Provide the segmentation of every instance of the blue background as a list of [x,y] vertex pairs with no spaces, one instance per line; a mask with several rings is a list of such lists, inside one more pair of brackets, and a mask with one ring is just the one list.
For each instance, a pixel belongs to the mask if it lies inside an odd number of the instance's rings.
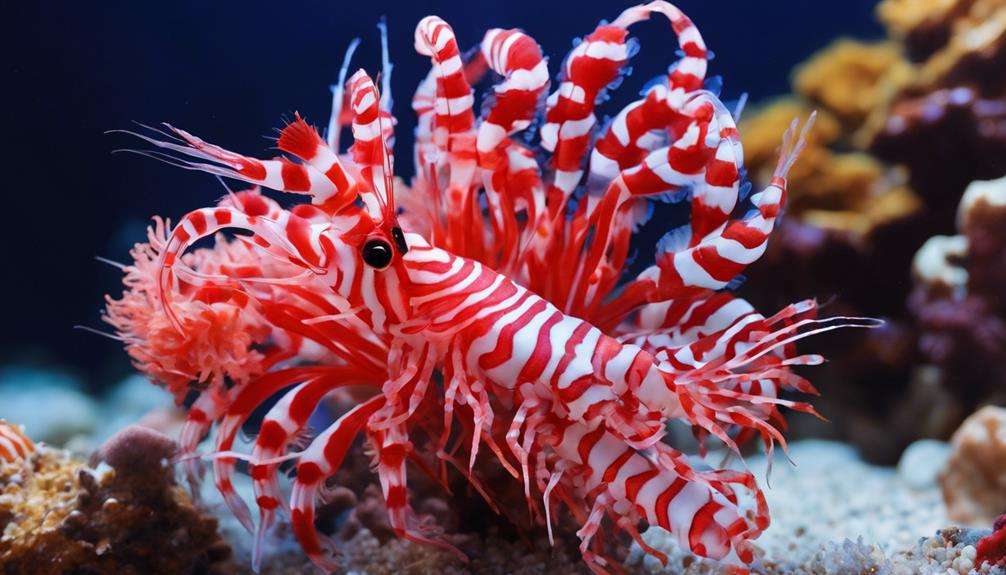
[[[116,381],[129,367],[118,343],[72,329],[76,323],[105,329],[99,318],[103,293],[119,294],[119,271],[94,261],[96,254],[125,262],[130,244],[143,238],[147,219],[155,213],[175,219],[189,210],[212,203],[223,191],[213,178],[111,151],[138,142],[103,132],[143,123],[169,122],[236,151],[269,158],[273,130],[296,109],[317,125],[326,124],[330,97],[327,85],[334,81],[345,47],[354,36],[364,38],[353,64],[379,71],[380,49],[375,25],[382,14],[388,17],[398,129],[398,173],[407,179],[411,172],[411,93],[430,65],[412,47],[414,26],[424,14],[438,14],[452,24],[463,50],[474,45],[489,27],[521,27],[541,43],[554,73],[574,38],[590,32],[600,19],[612,19],[630,3],[586,1],[424,2],[187,2],[26,2],[3,8],[6,30],[4,106],[7,146],[2,218],[3,282],[0,364],[31,362],[70,368],[95,387]],[[679,5],[695,20],[716,57],[710,73],[725,77],[725,100],[747,91],[755,101],[788,91],[790,69],[837,36],[879,37],[883,32],[873,18],[874,0],[788,1],[681,1]],[[677,46],[666,22],[659,18],[632,28],[642,47],[633,64],[635,71],[603,111],[611,114],[634,97],[640,87],[674,60]]]

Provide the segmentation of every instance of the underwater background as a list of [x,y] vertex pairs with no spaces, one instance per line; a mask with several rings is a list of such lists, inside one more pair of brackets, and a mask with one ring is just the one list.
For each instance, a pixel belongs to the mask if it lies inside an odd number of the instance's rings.
[[[352,37],[364,39],[355,61],[371,70],[380,63],[376,22],[387,17],[396,105],[405,109],[429,62],[412,50],[414,24],[425,14],[438,14],[452,22],[463,46],[471,46],[488,27],[522,27],[533,33],[555,66],[571,46],[571,39],[630,2],[325,2],[263,3],[181,1],[164,3],[113,2],[99,6],[72,2],[14,3],[3,8],[11,25],[5,124],[16,134],[7,202],[12,215],[2,231],[10,273],[18,279],[3,284],[8,306],[0,349],[3,364],[33,363],[70,370],[94,391],[110,385],[128,373],[128,360],[115,343],[71,328],[78,324],[102,328],[98,315],[102,295],[119,291],[117,271],[93,260],[96,255],[122,262],[154,213],[177,218],[190,208],[220,197],[222,190],[214,180],[180,170],[164,169],[140,158],[111,153],[132,143],[105,131],[168,122],[181,127],[193,126],[232,149],[261,150],[270,147],[280,120],[298,111],[316,124],[326,121],[331,99],[328,86],[335,81],[343,53]],[[841,34],[875,38],[883,32],[872,16],[874,2],[859,0],[835,2],[730,2],[692,2],[682,6],[701,27],[716,57],[712,73],[725,77],[724,98],[732,101],[746,91],[754,102],[787,91],[789,69]],[[649,79],[663,72],[676,46],[674,39],[654,25],[636,32],[642,49],[614,104],[627,102]],[[413,114],[399,113],[397,173],[411,175]]]
[[[765,317],[810,297],[820,302],[818,314],[877,329],[842,329],[796,342],[797,353],[820,353],[827,362],[794,369],[822,393],[807,400],[825,417],[817,420],[800,407],[768,412],[790,443],[789,459],[750,440],[736,455],[716,442],[706,458],[701,426],[683,419],[669,423],[668,441],[699,469],[754,474],[772,512],[753,520],[754,554],[742,567],[761,575],[884,574],[1004,575],[1006,563],[1006,0],[683,0],[675,3],[695,23],[712,54],[706,86],[734,112],[746,156],[741,178],[759,191],[772,185],[783,134],[793,118],[817,120],[788,179],[788,198],[763,255],[727,285]],[[463,53],[480,42],[487,28],[521,28],[539,43],[552,79],[576,39],[636,3],[591,1],[421,2],[11,2],[1,8],[6,27],[4,104],[9,157],[2,229],[4,310],[0,344],[0,574],[86,573],[281,574],[317,573],[295,527],[284,518],[258,542],[212,479],[190,482],[195,459],[177,461],[196,386],[151,385],[103,320],[107,296],[119,299],[134,243],[145,241],[153,214],[176,221],[192,209],[212,205],[228,193],[215,178],[128,153],[145,144],[117,131],[170,123],[226,148],[266,159],[275,154],[279,130],[300,116],[317,127],[326,125],[342,57],[353,38],[362,39],[352,64],[373,74],[382,69],[378,22],[387,22],[395,116],[395,173],[412,186],[416,118],[409,104],[431,61],[413,48],[416,23],[433,13],[450,23]],[[341,568],[354,573],[587,573],[576,533],[582,517],[559,519],[555,546],[540,525],[527,529],[502,519],[459,476],[449,481],[412,470],[408,483],[413,505],[424,518],[433,517],[470,561],[395,537],[370,451],[359,440],[318,497],[319,519],[307,522],[338,543]],[[652,527],[639,538],[612,536],[612,554],[628,573],[734,574],[691,538]],[[630,28],[640,51],[629,60],[630,71],[596,113],[602,129],[616,112],[650,87],[682,53],[662,17]],[[696,217],[684,203],[652,202],[653,216],[634,237],[625,280],[653,263],[653,247],[668,231]],[[291,451],[362,403],[361,395],[331,393],[291,439]],[[501,495],[500,504],[525,512],[523,494],[490,456],[476,468]],[[238,427],[238,451],[258,441],[263,415],[283,395],[277,392],[257,403]],[[241,461],[231,489],[255,503],[249,463]],[[287,494],[301,469],[286,461],[273,469]],[[296,203],[287,195],[269,192],[284,208]],[[808,397],[789,388],[780,397],[803,401]],[[751,198],[744,190],[737,218]]]

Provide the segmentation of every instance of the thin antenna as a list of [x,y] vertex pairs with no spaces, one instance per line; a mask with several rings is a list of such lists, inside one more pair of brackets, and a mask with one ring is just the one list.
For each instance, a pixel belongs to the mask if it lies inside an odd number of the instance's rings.
[[80,325],[74,325],[73,329],[81,330],[90,333],[114,340],[119,342],[123,342],[127,341],[123,337],[105,332],[88,326]]
[[99,256],[95,256],[95,260],[106,264],[116,268],[122,271],[125,271],[127,267],[125,264],[122,264],[113,260]]
[[379,137],[381,141],[383,154],[382,159],[382,167],[385,192],[384,204],[385,217],[394,218],[394,191],[393,187],[394,183],[393,168],[391,162],[391,153],[388,147],[387,140],[384,129],[384,118],[381,113],[380,100],[381,102],[381,94],[374,85],[375,99],[378,104],[378,116],[377,116],[379,132]]
[[381,106],[390,113],[393,108],[393,104],[391,86],[391,73],[393,69],[393,65],[390,60],[388,45],[388,34],[386,17],[382,16],[377,26],[380,32],[382,53]]
[[332,111],[327,130],[327,145],[338,154],[341,128],[339,118],[341,115],[344,98],[344,94],[346,78],[352,57],[361,41],[360,38],[354,38],[347,48],[339,74],[337,84],[330,86],[333,95],[332,104]]

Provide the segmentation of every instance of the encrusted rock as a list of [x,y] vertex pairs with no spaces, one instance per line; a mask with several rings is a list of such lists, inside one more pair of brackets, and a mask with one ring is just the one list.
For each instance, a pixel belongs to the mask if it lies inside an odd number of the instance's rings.
[[940,481],[949,516],[953,520],[968,524],[991,524],[1006,507],[1006,408],[987,406],[970,416],[952,438],[952,453],[940,477]]
[[127,428],[99,451],[94,468],[60,450],[42,448],[27,461],[27,469],[10,465],[0,467],[0,559],[4,575],[41,575],[107,573],[127,575],[153,573],[171,575],[226,573],[231,549],[217,534],[217,521],[198,510],[174,480],[172,471],[160,463],[173,449],[172,441],[144,428]]

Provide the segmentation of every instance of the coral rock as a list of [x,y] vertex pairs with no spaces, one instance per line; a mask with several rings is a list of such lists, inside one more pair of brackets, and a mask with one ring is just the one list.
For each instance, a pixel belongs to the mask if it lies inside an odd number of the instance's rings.
[[[817,54],[798,68],[794,80],[794,90],[811,100],[819,103],[849,126],[856,127],[865,120],[870,113],[886,100],[885,84],[879,80],[892,73],[893,68],[905,68],[898,46],[892,42],[866,43],[842,38]],[[907,72],[902,70],[895,75],[902,76]]]
[[[145,468],[153,458],[166,454],[164,441],[131,428],[100,450],[117,468],[105,464],[92,468],[63,451],[43,447],[27,461],[28,469],[8,465],[0,467],[0,563],[5,575],[51,575],[77,573],[156,574],[223,574],[229,567],[230,548],[218,536],[216,519],[203,515],[175,483],[171,472],[158,464]],[[148,447],[153,451],[149,454],[142,452]]]
[[1006,409],[988,405],[969,417],[954,435],[951,442],[953,450],[940,480],[949,516],[956,521],[973,524],[990,523],[1006,508]]

